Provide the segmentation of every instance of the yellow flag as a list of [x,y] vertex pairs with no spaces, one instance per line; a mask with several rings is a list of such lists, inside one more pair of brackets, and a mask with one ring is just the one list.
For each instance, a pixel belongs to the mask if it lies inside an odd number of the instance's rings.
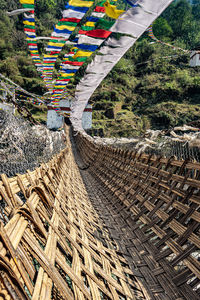
[[55,58],[56,57],[57,59],[57,56],[55,55],[44,54],[44,58]]
[[63,77],[75,76],[74,75],[76,74],[74,73],[62,73],[61,71],[60,75],[61,73]]
[[74,76],[76,74],[74,73],[66,73],[68,77],[69,76]]
[[[65,77],[73,76],[71,74],[60,72],[60,76]],[[74,77],[74,74],[73,75]]]
[[63,47],[65,45],[62,43],[49,42],[48,45],[51,46]]
[[76,28],[74,26],[62,25],[56,25],[56,27],[55,25],[56,29],[61,30],[68,29],[66,30],[72,31]]
[[34,0],[20,0],[20,3],[23,4],[34,4]]
[[92,55],[94,53],[92,52],[88,52],[80,50],[78,51],[77,52],[73,57],[73,58],[82,57],[88,57]]
[[75,0],[70,0],[68,3],[69,5],[81,7],[91,7],[93,5],[93,1],[89,1]]
[[84,25],[84,26],[93,27],[95,26],[95,22],[86,22]]
[[23,24],[26,25],[35,26],[35,22],[23,21]]
[[106,13],[108,16],[114,19],[116,19],[125,11],[123,10],[118,10],[117,11],[116,6],[110,4],[109,1],[106,1],[104,4]]

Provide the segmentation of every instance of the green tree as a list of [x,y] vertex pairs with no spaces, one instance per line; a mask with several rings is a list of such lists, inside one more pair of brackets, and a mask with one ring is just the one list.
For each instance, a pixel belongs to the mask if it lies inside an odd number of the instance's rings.
[[169,39],[173,36],[173,31],[171,27],[168,23],[167,20],[162,17],[160,17],[155,21],[153,25],[153,29],[155,36],[159,38],[160,39],[164,40]]
[[193,5],[192,9],[192,13],[194,17],[196,20],[197,21],[199,22],[200,18],[200,5],[199,0],[198,1],[198,3],[194,5]]
[[174,3],[167,9],[163,15],[163,17],[167,20],[173,31],[173,40],[180,39],[182,39],[188,48],[193,48],[197,44],[200,39],[200,21],[196,20],[193,14],[194,12],[192,8],[192,5],[186,0],[181,0]]
[[0,12],[0,38],[1,36],[0,43],[0,59],[2,59],[6,58],[13,49],[12,40],[12,25],[9,18],[1,11]]

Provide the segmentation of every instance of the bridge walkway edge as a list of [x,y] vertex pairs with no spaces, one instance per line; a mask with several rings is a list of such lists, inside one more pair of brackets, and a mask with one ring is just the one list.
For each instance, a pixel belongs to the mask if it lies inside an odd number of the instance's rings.
[[[143,154],[139,155],[133,151],[118,149],[99,143],[95,143],[93,139],[85,134],[76,133],[74,137],[76,145],[73,147],[84,183],[92,203],[100,218],[104,222],[105,230],[108,230],[111,237],[118,244],[118,251],[126,260],[134,275],[142,280],[144,289],[150,299],[192,299],[196,300],[200,298],[199,291],[199,272],[194,274],[192,265],[187,262],[193,260],[194,265],[198,266],[199,240],[199,213],[200,163],[186,161],[178,161],[172,157],[170,159]],[[190,241],[193,234],[196,238],[196,242]]]

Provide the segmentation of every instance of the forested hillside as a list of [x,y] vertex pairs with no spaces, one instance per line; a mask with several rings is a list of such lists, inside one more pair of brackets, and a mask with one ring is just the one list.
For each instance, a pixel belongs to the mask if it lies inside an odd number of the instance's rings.
[[[177,51],[170,48],[159,43],[152,43],[152,40],[145,33],[141,39],[127,53],[120,61],[96,91],[92,98],[94,102],[95,115],[95,128],[101,128],[107,136],[126,136],[137,135],[149,128],[161,129],[183,124],[200,119],[200,67],[192,68],[189,65],[189,55],[181,51]],[[196,1],[197,4],[192,6],[188,1],[181,0],[173,3],[153,25],[153,31],[156,37],[175,46],[178,46],[184,49],[196,49],[200,44],[200,2]]]
[[[120,61],[96,91],[91,100],[94,105],[94,127],[103,129],[105,135],[124,136],[139,134],[144,130],[150,127],[159,128],[164,128],[200,119],[200,68],[189,68],[189,55],[158,43],[153,43],[146,32],[135,45]],[[9,18],[5,12],[20,7],[17,0],[0,0],[0,72],[13,80],[27,90],[40,94],[46,91],[44,84],[38,74],[27,51],[27,47],[23,31],[22,16]],[[200,43],[200,1],[193,0],[193,5],[187,0],[174,1],[158,20],[153,24],[153,32],[158,39],[184,49],[196,49]],[[37,0],[36,21],[38,35],[50,36],[53,26],[61,16],[61,12],[64,7],[65,0]],[[75,85],[84,73],[84,65],[77,74],[69,87],[73,94]],[[39,45],[40,52],[43,53],[45,45],[42,41]],[[57,67],[58,69],[60,60],[58,58]]]

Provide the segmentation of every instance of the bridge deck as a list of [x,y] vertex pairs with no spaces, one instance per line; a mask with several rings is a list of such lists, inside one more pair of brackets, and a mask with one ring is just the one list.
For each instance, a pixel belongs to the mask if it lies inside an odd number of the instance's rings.
[[195,164],[133,154],[127,151],[115,150],[106,146],[98,145],[88,138],[79,134],[75,136],[76,146],[68,140],[67,148],[48,164],[44,165],[32,172],[9,179],[2,174],[0,184],[1,217],[0,240],[0,299],[100,299],[138,300],[149,299],[164,300],[199,299],[199,283],[200,275],[199,259],[199,186],[199,176],[200,164]]
[[76,135],[75,139],[83,162],[80,166],[82,169],[81,174],[91,200],[111,237],[118,245],[118,252],[125,258],[135,277],[142,283],[145,299],[200,299],[200,266],[199,262],[200,252],[200,241],[199,237],[200,219],[199,209],[200,199],[200,164],[187,161],[178,161],[173,158],[169,159],[131,152],[96,144],[88,137]]

